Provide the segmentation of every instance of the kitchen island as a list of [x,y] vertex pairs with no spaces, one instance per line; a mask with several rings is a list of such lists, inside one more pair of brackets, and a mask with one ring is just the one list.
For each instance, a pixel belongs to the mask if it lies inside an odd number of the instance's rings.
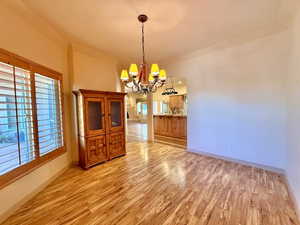
[[176,142],[176,140],[181,144],[186,145],[187,133],[187,117],[184,115],[155,115],[153,116],[154,128],[154,134],[156,139],[163,139]]

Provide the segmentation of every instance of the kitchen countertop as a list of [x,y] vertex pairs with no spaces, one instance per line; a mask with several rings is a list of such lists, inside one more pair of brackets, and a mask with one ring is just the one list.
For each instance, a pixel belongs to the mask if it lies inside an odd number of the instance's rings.
[[152,115],[155,116],[159,116],[172,117],[185,117],[188,115],[174,114],[160,114],[156,115]]

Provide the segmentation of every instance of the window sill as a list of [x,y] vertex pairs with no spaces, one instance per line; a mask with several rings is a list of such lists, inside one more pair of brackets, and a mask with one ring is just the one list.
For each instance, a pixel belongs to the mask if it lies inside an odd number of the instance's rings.
[[67,152],[66,151],[64,146],[51,152],[34,160],[15,169],[11,171],[0,176],[0,190],[19,179],[34,171],[48,162],[53,160]]

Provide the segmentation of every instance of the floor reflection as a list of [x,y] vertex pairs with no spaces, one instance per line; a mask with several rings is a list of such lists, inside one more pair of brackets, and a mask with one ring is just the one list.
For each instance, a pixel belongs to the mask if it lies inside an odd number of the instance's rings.
[[[147,123],[143,123],[136,121],[132,121],[128,120],[127,123],[127,141],[128,143],[133,142],[147,142],[148,136],[148,128]],[[186,148],[186,141],[184,141],[181,139],[164,137],[162,136],[155,136],[155,140],[153,141],[160,143],[177,147]]]
[[213,158],[189,153],[185,149],[159,143],[139,142],[132,142],[127,144],[127,156],[117,158],[103,164],[98,165],[88,170],[83,170],[78,167],[73,167],[68,170],[22,207],[2,225],[39,225],[44,224],[85,225],[98,224],[107,225],[111,224],[120,225],[194,225],[198,224],[215,225],[261,224],[270,225],[295,225],[299,223],[288,195],[284,178],[277,174],[259,169]]
[[147,141],[148,136],[147,133],[147,125],[148,124],[134,121],[127,121],[127,142],[143,142]]

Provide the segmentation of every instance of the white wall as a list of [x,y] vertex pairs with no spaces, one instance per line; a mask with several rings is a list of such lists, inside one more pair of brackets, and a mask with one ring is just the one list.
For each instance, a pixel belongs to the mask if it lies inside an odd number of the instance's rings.
[[188,87],[188,148],[194,151],[205,152],[221,156],[281,169],[285,169],[286,152],[286,97],[284,82],[286,74],[289,51],[287,44],[290,40],[290,34],[288,30],[280,33],[243,43],[242,42],[226,47],[223,42],[222,47],[217,46],[201,51],[195,52],[179,59],[163,62],[163,66],[167,69],[169,75],[186,78]]
[[[7,50],[36,62],[63,73],[64,81],[64,86],[65,114],[69,114],[71,93],[67,70],[67,63],[66,46],[62,43],[55,42],[52,38],[48,38],[45,34],[41,32],[34,27],[27,21],[27,17],[17,13],[16,11],[0,3],[0,26],[2,31],[0,37],[0,47]],[[9,214],[16,205],[38,190],[54,176],[70,164],[70,138],[69,134],[71,121],[71,118],[66,117],[66,146],[68,152],[44,165],[13,183],[0,190],[0,197],[1,201],[0,208],[0,221]]]
[[73,90],[81,89],[85,89],[105,91],[120,91],[120,83],[118,73],[118,61],[114,57],[108,56],[100,52],[96,52],[95,50],[82,47],[83,46],[73,46],[73,67],[74,77]]
[[1,32],[0,39],[0,47],[60,72],[63,73],[65,109],[65,132],[67,153],[46,164],[6,187],[0,190],[0,200],[6,204],[0,204],[0,222],[18,207],[22,202],[30,197],[43,187],[65,168],[69,166],[72,160],[77,162],[78,156],[76,141],[76,129],[73,109],[72,97],[72,90],[81,88],[108,91],[120,91],[120,85],[117,68],[117,60],[113,57],[109,56],[94,49],[77,45],[69,45],[67,40],[60,34],[45,22],[41,20],[37,20],[25,6],[19,8],[0,2],[0,27],[6,32]]
[[[188,147],[191,149],[274,167],[282,169],[286,167],[288,178],[296,198],[300,206],[300,171],[299,167],[300,151],[300,103],[300,71],[299,67],[300,49],[300,17],[295,22],[293,34],[289,30],[263,38],[229,46],[216,47],[196,52],[179,59],[164,62],[169,75],[183,77],[187,79],[189,104],[188,110]],[[65,111],[67,115],[71,115],[70,111],[72,107],[70,101],[72,89],[84,88],[110,91],[119,90],[119,84],[116,60],[112,57],[85,49],[74,47],[70,53],[72,60],[72,76],[68,75],[67,54],[66,44],[56,41],[57,35],[51,38],[31,23],[22,15],[0,3],[0,28],[6,32],[1,32],[0,39],[0,47],[58,71],[62,72],[64,76],[65,100]],[[45,184],[56,174],[70,163],[70,148],[67,154],[63,155],[13,183],[0,191],[1,202],[6,204],[0,204],[0,220],[7,215],[10,210]],[[72,116],[66,116],[66,124],[67,148],[70,144]],[[289,65],[291,49],[293,59]],[[288,75],[288,65],[290,70]]]
[[[296,18],[294,23],[294,27],[292,35],[293,39],[291,42],[291,47],[292,55],[287,85],[288,95],[287,101],[288,103],[288,138],[287,165],[286,169],[288,180],[298,204],[298,211],[300,206],[300,62],[299,64],[300,58],[300,13]],[[300,210],[299,213],[300,216]]]
[[[69,49],[68,60],[69,58],[69,69],[72,76],[72,90],[84,89],[104,91],[120,91],[120,82],[118,74],[118,62],[116,58],[107,55],[101,52],[89,47],[78,45],[73,45]],[[79,159],[78,148],[78,142],[77,138],[78,134],[76,127],[78,127],[74,118],[73,125],[72,136],[74,137],[72,140],[72,158],[73,162],[77,163]],[[73,117],[75,118],[76,113],[75,100],[73,98]]]

